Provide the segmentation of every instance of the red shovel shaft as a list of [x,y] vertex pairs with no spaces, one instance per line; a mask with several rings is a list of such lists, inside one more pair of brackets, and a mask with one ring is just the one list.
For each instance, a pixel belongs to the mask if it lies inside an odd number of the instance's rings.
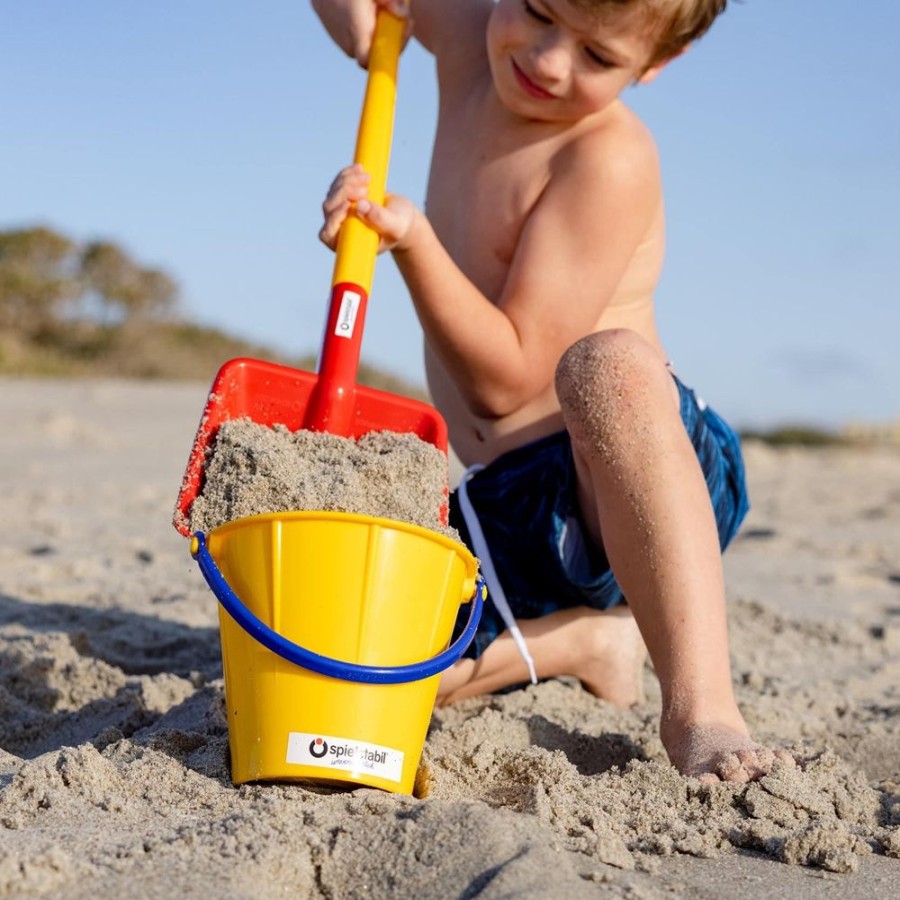
[[310,397],[303,428],[312,431],[327,432],[347,437],[353,433],[353,418],[356,407],[356,384],[361,348],[363,326],[368,298],[360,285],[344,283],[335,286],[332,291],[325,336],[317,372],[317,380]]

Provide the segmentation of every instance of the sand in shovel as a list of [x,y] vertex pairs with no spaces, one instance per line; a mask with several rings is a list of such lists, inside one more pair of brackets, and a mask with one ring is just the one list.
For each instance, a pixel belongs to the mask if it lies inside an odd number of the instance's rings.
[[205,486],[190,508],[190,530],[206,532],[236,518],[267,513],[324,510],[368,515],[411,523],[459,540],[457,532],[440,522],[440,511],[446,501],[447,461],[445,453],[411,433],[371,432],[357,440],[308,430],[293,432],[282,426],[267,427],[242,417],[222,424],[205,469]]

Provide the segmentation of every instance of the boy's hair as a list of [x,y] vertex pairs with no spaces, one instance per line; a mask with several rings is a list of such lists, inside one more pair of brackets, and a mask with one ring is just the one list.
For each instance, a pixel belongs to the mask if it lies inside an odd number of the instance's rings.
[[716,19],[726,8],[727,0],[569,0],[576,6],[589,11],[602,12],[604,8],[618,8],[623,10],[630,7],[646,16],[647,27],[656,38],[655,49],[645,67],[649,68],[676,56],[690,44],[706,33]]

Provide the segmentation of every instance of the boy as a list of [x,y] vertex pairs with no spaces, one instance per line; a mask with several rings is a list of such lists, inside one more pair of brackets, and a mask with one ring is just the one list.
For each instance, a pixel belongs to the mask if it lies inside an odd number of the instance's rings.
[[[491,597],[473,652],[443,675],[438,701],[445,703],[541,677],[575,675],[594,695],[624,707],[641,699],[641,671],[647,649],[662,687],[661,738],[674,767],[707,781],[755,779],[791,757],[755,745],[735,703],[730,677],[721,551],[738,529],[747,508],[739,443],[731,429],[675,378],[655,329],[653,299],[664,248],[663,207],[655,142],[618,95],[631,83],[648,83],[724,10],[725,0],[413,0],[410,33],[435,56],[441,100],[425,212],[398,195],[377,206],[366,198],[367,175],[355,166],[340,172],[325,199],[321,239],[332,248],[345,216],[355,214],[381,234],[408,287],[424,332],[428,386],[467,472],[452,506],[451,520],[482,561]],[[335,42],[364,65],[377,6],[404,14],[402,0],[313,0],[313,5]]]

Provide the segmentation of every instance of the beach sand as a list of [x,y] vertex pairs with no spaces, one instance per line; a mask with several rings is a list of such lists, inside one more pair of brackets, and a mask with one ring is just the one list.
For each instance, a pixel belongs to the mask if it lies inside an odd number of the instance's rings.
[[440,710],[434,715],[420,773],[420,798],[284,784],[231,786],[216,606],[170,517],[206,393],[207,385],[2,379],[0,383],[0,489],[3,537],[0,543],[0,896],[71,898],[267,897],[354,898],[594,897],[867,898],[895,895],[900,881],[900,452],[886,449],[773,449],[756,443],[745,447],[754,509],[726,558],[734,680],[748,723],[757,737],[792,749],[801,764],[749,785],[704,788],[668,767],[656,730],[660,692],[648,668],[646,704],[623,712],[596,700],[573,681],[557,680]]

